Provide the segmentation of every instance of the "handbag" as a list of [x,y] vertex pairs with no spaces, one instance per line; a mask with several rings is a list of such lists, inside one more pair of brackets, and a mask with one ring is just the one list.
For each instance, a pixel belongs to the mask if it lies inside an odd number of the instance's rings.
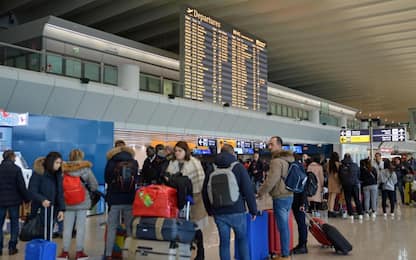
[[104,194],[101,192],[97,190],[92,191],[90,188],[89,184],[82,178],[80,177],[81,182],[82,182],[89,193],[89,196],[91,201],[91,205],[90,210],[95,207],[98,202],[100,201],[101,197],[104,197]]
[[19,238],[22,241],[29,241],[38,238],[43,238],[44,236],[44,226],[43,219],[40,213],[40,209],[39,209],[36,215],[33,216],[28,218],[23,225],[23,226],[20,233]]

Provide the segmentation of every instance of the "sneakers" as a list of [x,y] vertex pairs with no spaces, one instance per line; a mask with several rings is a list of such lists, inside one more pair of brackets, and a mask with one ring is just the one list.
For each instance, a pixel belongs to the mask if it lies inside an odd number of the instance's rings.
[[370,215],[367,213],[365,213],[364,216],[366,219],[369,219]]
[[[358,215],[358,219],[361,220],[363,220],[363,215],[361,214],[362,215]],[[368,214],[367,213],[367,215],[368,215]]]
[[75,259],[78,260],[86,260],[88,259],[88,255],[87,255],[82,251],[77,251],[76,254]]
[[350,215],[348,218],[351,220],[354,220],[354,215]]
[[390,215],[393,219],[395,215],[396,214],[392,213]]
[[372,220],[373,219],[375,219],[377,215],[376,214],[374,211],[373,213],[371,213]]
[[60,260],[68,260],[69,258],[69,253],[66,251],[62,251],[60,255],[57,256],[57,259]]
[[387,213],[383,213],[383,216],[386,217],[387,217]]

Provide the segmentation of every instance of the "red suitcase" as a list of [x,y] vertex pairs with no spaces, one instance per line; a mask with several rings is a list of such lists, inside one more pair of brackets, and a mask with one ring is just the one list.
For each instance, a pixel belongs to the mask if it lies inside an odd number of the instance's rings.
[[136,193],[133,205],[133,216],[146,217],[158,217],[173,218],[177,218],[179,213],[177,201],[177,194],[176,189],[163,185],[151,185],[144,187],[140,188]]
[[325,234],[322,229],[322,225],[325,224],[325,221],[319,218],[315,217],[311,218],[307,215],[309,220],[309,231],[322,246],[332,246],[332,244],[329,240]]
[[[271,210],[267,210],[268,214],[268,220],[269,224],[268,228],[269,246],[269,250],[270,254],[272,257],[277,255],[281,253],[280,240],[280,234],[277,228],[277,226],[273,210],[269,209]],[[292,251],[293,247],[293,240],[294,236],[293,231],[293,219],[294,219],[292,210],[291,212],[290,210],[289,219],[289,227],[290,237],[289,250]]]

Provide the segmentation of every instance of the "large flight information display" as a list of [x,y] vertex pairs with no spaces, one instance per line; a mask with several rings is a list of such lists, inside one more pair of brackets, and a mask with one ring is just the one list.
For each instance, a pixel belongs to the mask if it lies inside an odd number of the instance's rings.
[[181,79],[184,84],[184,97],[195,100],[220,104],[227,103],[234,107],[257,111],[267,111],[267,55],[265,42],[222,23],[208,16],[199,13],[195,8],[186,7],[181,18]]

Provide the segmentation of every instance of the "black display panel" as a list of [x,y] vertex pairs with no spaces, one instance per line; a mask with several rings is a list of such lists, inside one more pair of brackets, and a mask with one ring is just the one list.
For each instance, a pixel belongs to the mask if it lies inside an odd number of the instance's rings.
[[223,23],[211,17],[202,14],[194,8],[186,7],[181,16],[181,80],[184,84],[184,97],[195,100],[219,104],[227,103],[234,107],[257,111],[267,111],[267,55],[266,42]]

